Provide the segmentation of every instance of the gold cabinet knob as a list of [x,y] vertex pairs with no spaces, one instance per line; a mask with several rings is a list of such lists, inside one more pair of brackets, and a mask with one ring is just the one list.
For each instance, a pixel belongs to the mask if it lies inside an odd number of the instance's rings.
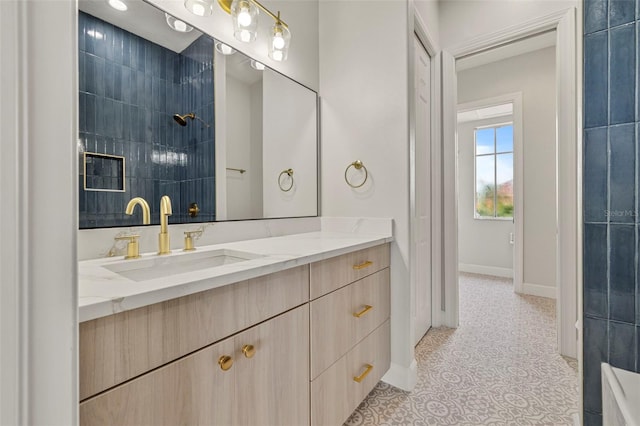
[[233,365],[233,361],[231,357],[227,355],[224,355],[219,358],[218,363],[220,367],[223,371],[226,371],[230,369]]
[[242,352],[246,358],[251,358],[255,355],[256,351],[255,347],[252,345],[244,345],[242,348]]

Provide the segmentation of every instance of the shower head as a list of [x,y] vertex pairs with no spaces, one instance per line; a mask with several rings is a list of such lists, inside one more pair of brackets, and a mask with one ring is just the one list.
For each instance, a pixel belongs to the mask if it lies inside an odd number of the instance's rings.
[[195,118],[195,114],[194,113],[191,113],[183,115],[175,114],[173,115],[173,119],[179,124],[182,126],[186,126],[187,124],[186,118],[194,119]]
[[186,119],[188,118],[192,120],[196,119],[202,122],[206,127],[210,127],[208,123],[205,122],[201,119],[194,114],[196,113],[189,113],[184,115],[175,114],[174,113],[173,118],[179,125],[183,126],[183,127],[187,125],[187,121]]

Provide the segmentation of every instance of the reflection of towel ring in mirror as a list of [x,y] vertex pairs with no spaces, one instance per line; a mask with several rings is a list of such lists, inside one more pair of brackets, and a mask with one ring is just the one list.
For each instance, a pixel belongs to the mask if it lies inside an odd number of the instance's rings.
[[[278,177],[278,185],[283,192],[289,192],[292,188],[294,184],[293,173],[294,173],[293,169],[286,169],[281,172]],[[288,188],[284,188],[281,182],[281,179],[284,174],[288,175],[290,179],[290,185]]]
[[[363,186],[366,182],[368,178],[368,173],[367,169],[364,165],[360,160],[357,160],[350,164],[349,164],[345,171],[344,177],[346,182],[350,187],[355,188],[359,188]],[[347,175],[349,170],[352,166],[353,167],[357,170],[359,170],[364,169],[365,177],[364,175],[364,180],[359,185],[355,185],[351,183],[348,179]]]

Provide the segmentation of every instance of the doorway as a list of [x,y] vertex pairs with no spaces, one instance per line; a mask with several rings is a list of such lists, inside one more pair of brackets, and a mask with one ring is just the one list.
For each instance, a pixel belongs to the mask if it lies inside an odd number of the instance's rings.
[[444,295],[444,310],[436,320],[441,324],[456,327],[458,323],[458,256],[457,225],[459,212],[457,200],[458,186],[455,178],[457,174],[456,151],[457,82],[456,61],[468,56],[551,31],[555,31],[556,43],[556,70],[557,86],[556,102],[557,114],[556,126],[557,154],[557,188],[558,210],[555,220],[555,227],[557,235],[556,292],[558,350],[562,354],[576,359],[580,346],[579,335],[575,327],[579,309],[578,302],[582,292],[578,287],[580,254],[579,225],[580,221],[578,205],[580,185],[578,171],[579,156],[578,138],[579,130],[576,96],[578,84],[576,69],[579,54],[576,39],[576,9],[570,8],[494,34],[476,38],[471,42],[442,52],[443,154],[443,227],[444,231],[443,248],[444,278],[442,288]]

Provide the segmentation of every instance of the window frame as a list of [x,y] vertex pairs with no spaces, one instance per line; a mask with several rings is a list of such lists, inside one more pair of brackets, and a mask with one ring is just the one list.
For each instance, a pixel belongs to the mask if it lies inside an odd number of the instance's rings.
[[[512,142],[512,150],[497,152],[497,129],[503,127],[512,126],[514,133],[515,129],[514,120],[509,121],[474,127],[473,149],[474,153],[474,181],[473,192],[474,196],[473,203],[473,220],[506,221],[513,222],[515,217],[514,213],[509,217],[500,217],[496,216],[497,212],[497,155],[502,154],[512,154],[513,158],[513,171],[512,180],[515,179],[515,132]],[[480,156],[493,156],[494,158],[494,216],[482,216],[478,214],[477,207],[477,158]],[[477,130],[494,129],[494,148],[492,153],[482,154],[477,154]],[[515,193],[514,195],[514,209],[515,207]]]

